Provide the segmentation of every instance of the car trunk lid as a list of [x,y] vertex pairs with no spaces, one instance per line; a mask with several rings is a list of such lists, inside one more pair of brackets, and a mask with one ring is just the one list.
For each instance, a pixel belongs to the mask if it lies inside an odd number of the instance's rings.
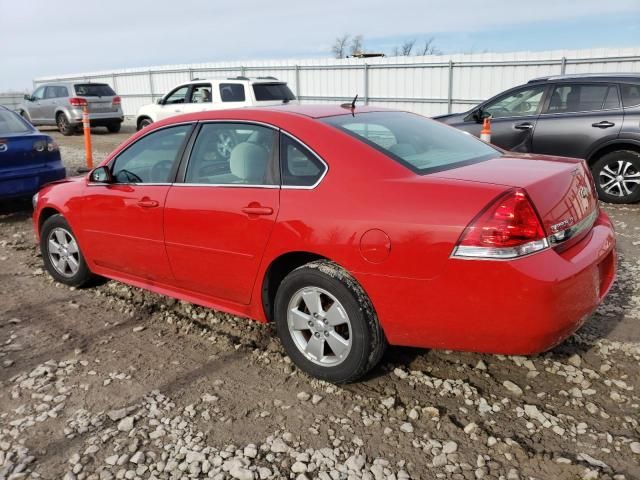
[[113,103],[114,98],[116,94],[108,84],[90,83],[80,83],[74,85],[76,96],[86,100],[89,113],[101,113],[118,112],[118,106]]
[[438,173],[438,177],[524,188],[533,202],[548,235],[556,235],[562,239],[561,232],[571,229],[585,230],[592,225],[584,225],[594,218],[598,205],[592,178],[584,161],[559,157],[508,154],[493,159]]
[[[47,158],[46,152],[48,136],[39,134],[12,134],[6,135],[0,135],[0,170],[13,170],[28,167],[36,167],[43,166]],[[36,141],[44,144],[44,152],[37,152],[35,148]]]

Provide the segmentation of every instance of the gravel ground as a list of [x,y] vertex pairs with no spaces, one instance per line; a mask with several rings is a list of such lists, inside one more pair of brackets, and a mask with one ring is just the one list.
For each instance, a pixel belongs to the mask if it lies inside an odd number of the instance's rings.
[[[619,239],[619,277],[609,297],[578,333],[547,354],[526,358],[391,347],[379,367],[361,383],[338,387],[312,379],[296,369],[282,350],[272,328],[132,288],[112,281],[79,291],[56,283],[43,271],[30,224],[28,203],[0,204],[0,479],[43,478],[73,480],[214,478],[219,479],[477,479],[640,479],[640,377],[638,373],[640,350],[640,206],[604,206],[614,220]],[[56,136],[70,172],[83,164],[82,136],[67,138]],[[129,128],[115,136],[94,130],[95,158],[99,159],[134,130]]]

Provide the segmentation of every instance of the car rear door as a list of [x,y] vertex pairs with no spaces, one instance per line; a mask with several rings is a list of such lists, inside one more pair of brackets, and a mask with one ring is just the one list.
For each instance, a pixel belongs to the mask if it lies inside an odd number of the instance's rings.
[[86,100],[89,113],[98,115],[105,114],[109,114],[118,111],[118,107],[113,104],[113,100],[116,95],[112,88],[108,84],[88,83],[74,84],[75,94],[76,95]]
[[[278,133],[274,128],[248,123],[211,122],[202,124],[177,177],[184,181],[175,183],[169,190],[165,206],[165,223],[164,227],[166,250],[178,287],[200,294],[239,304],[248,304],[262,257],[276,220],[279,208],[280,187],[276,145]],[[219,142],[234,138],[234,146],[229,155]]]
[[194,124],[182,124],[154,130],[137,140],[114,158],[110,165],[114,179],[112,183],[89,183],[84,196],[82,214],[83,220],[80,224],[83,230],[84,246],[88,251],[88,256],[99,266],[148,282],[169,284],[173,278],[164,246],[163,223],[165,201],[177,168],[177,162],[192,130]]
[[552,86],[551,93],[544,106],[543,113],[539,116],[533,137],[532,152],[537,153],[566,156],[586,159],[588,154],[600,145],[618,137],[621,129],[624,117],[617,84],[600,82],[595,83],[579,82],[581,83],[559,83]]

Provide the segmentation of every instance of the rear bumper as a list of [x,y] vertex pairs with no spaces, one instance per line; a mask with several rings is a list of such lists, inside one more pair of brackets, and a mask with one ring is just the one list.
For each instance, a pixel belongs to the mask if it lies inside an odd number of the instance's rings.
[[35,194],[44,184],[65,178],[66,174],[66,169],[61,163],[55,162],[36,167],[9,172],[4,172],[0,174],[0,198],[12,198],[29,196]]
[[356,275],[372,298],[390,344],[410,346],[508,354],[532,354],[547,350],[558,344],[578,329],[608,293],[616,274],[615,233],[606,214],[601,212],[589,234],[579,242],[562,252],[550,249],[512,261],[496,261],[451,259],[442,275],[430,280],[386,278],[378,276]]
[[[105,126],[116,123],[122,123],[124,120],[123,112],[120,110],[116,112],[92,112],[89,114],[89,118],[91,126]],[[69,119],[70,123],[75,126],[82,124],[82,109],[71,109]]]

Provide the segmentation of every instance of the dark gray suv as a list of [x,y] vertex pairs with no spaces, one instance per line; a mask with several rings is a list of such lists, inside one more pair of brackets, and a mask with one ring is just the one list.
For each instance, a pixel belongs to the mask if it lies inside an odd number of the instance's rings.
[[479,136],[484,116],[491,116],[491,141],[498,146],[513,151],[565,156],[586,159],[592,170],[599,196],[604,201],[615,203],[630,203],[640,201],[640,74],[587,74],[543,77],[531,80],[527,84],[510,89],[486,101],[466,113],[434,117],[438,120]]

